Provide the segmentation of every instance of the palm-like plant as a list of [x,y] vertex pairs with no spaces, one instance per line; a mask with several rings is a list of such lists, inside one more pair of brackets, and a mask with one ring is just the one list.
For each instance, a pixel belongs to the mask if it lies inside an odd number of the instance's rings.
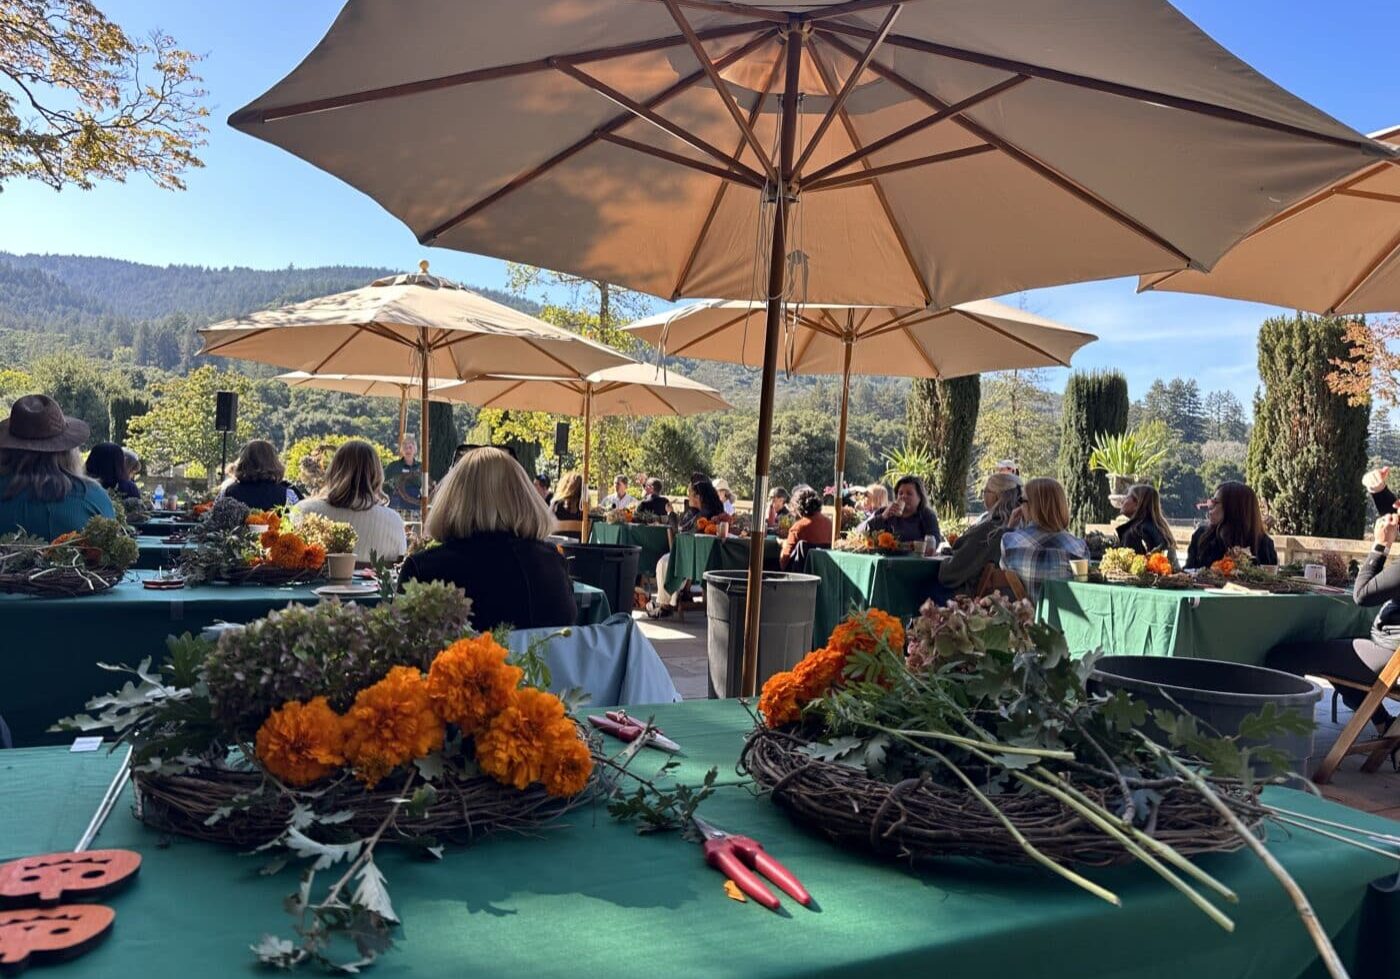
[[926,488],[931,484],[938,470],[938,460],[929,452],[908,442],[902,450],[896,450],[886,458],[886,468],[883,478],[885,482],[892,485],[905,475],[917,476],[924,484]]
[[1167,449],[1158,445],[1155,440],[1145,436],[1140,430],[1136,429],[1120,434],[1101,434],[1096,438],[1088,461],[1090,469],[1107,473],[1141,478],[1154,474],[1167,455]]

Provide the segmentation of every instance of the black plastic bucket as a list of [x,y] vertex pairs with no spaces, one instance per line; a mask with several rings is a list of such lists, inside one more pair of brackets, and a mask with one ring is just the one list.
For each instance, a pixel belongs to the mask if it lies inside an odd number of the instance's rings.
[[[1090,691],[1103,693],[1121,690],[1146,703],[1150,710],[1162,709],[1176,713],[1187,712],[1223,737],[1238,735],[1241,720],[1271,703],[1282,712],[1295,713],[1312,723],[1316,704],[1322,696],[1322,688],[1305,678],[1272,669],[1224,661],[1183,657],[1136,656],[1102,656],[1089,680]],[[1288,770],[1306,775],[1313,748],[1313,732],[1303,735],[1279,734],[1264,742],[1284,752],[1289,758]],[[1143,732],[1165,742],[1164,734],[1150,719]]]
[[559,543],[559,547],[569,560],[569,570],[571,577],[578,581],[601,589],[607,596],[613,612],[630,613],[633,607],[633,596],[639,567],[641,547],[634,545],[592,544],[568,541]]
[[[793,668],[811,649],[818,577],[804,574],[764,571],[763,576],[759,627],[758,686],[775,673]],[[705,572],[710,698],[739,696],[745,631],[748,573],[744,569]]]

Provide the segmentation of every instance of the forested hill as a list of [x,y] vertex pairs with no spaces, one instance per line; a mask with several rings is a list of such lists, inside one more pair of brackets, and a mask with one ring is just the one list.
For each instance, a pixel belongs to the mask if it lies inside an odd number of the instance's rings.
[[[239,267],[215,268],[183,265],[155,266],[108,258],[61,255],[13,254],[0,252],[0,354],[11,360],[62,346],[99,356],[110,356],[119,348],[131,346],[135,363],[170,369],[181,368],[185,352],[197,348],[192,330],[219,319],[359,287],[398,270],[371,267],[335,266],[265,270]],[[535,311],[535,305],[499,291],[472,286],[485,295],[517,308]]]

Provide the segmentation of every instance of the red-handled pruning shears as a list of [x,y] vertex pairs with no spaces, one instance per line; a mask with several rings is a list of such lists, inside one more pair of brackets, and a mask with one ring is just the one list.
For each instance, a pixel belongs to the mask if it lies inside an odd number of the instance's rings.
[[[624,711],[607,711],[604,715],[589,715],[587,719],[594,726],[608,734],[630,744],[641,736],[647,729],[647,723],[630,716]],[[659,728],[652,727],[644,745],[671,753],[680,752],[681,748],[679,744],[665,736]]]
[[780,908],[780,901],[765,885],[764,881],[752,871],[757,870],[802,905],[810,906],[812,898],[800,881],[777,860],[766,852],[757,841],[749,837],[729,834],[697,816],[692,816],[693,822],[704,838],[703,849],[706,862],[723,873],[747,895],[763,906],[775,911]]

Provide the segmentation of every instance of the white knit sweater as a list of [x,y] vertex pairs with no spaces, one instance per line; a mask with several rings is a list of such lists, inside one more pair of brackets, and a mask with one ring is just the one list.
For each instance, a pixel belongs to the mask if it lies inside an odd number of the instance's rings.
[[382,558],[398,560],[406,551],[407,545],[403,520],[393,509],[383,505],[377,505],[367,510],[352,510],[333,506],[322,498],[312,498],[299,502],[292,511],[294,524],[299,522],[301,513],[314,513],[336,521],[347,523],[353,526],[358,536],[355,554],[358,561],[369,561],[372,552]]

